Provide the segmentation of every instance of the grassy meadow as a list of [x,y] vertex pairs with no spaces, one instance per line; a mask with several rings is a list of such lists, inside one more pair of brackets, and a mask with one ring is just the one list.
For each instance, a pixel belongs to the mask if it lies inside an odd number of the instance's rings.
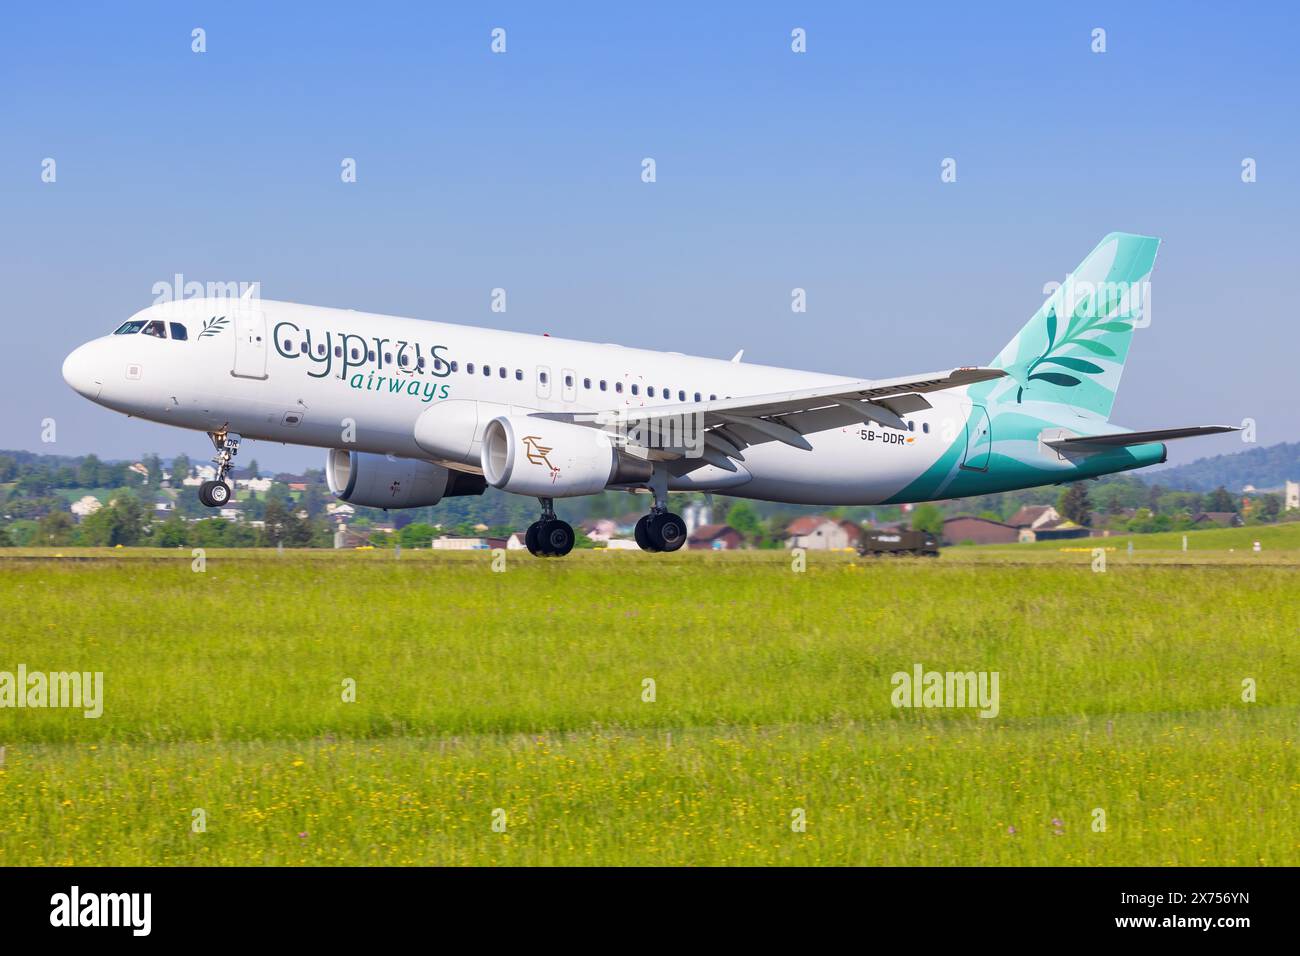
[[[1109,553],[1106,573],[1093,573],[1089,541],[1011,548],[952,548],[936,561],[810,553],[802,574],[784,553],[579,553],[550,562],[511,552],[501,574],[487,552],[208,552],[205,572],[194,572],[188,550],[0,552],[0,671],[103,671],[105,712],[98,720],[58,709],[0,709],[0,865],[203,864],[1300,864],[1300,605],[1295,596],[1300,553],[1273,539],[1257,555],[1238,543],[1159,552],[1151,535]],[[999,672],[1000,713],[982,720],[973,709],[894,708],[890,676],[921,663],[926,670]],[[1257,700],[1242,701],[1245,678],[1255,680]]]

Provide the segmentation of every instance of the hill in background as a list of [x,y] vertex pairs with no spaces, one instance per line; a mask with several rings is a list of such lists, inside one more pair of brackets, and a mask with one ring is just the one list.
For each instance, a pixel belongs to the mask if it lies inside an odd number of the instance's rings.
[[1207,492],[1221,486],[1238,493],[1248,484],[1259,490],[1280,489],[1287,480],[1300,480],[1300,441],[1255,448],[1239,452],[1200,459],[1188,464],[1160,470],[1138,473],[1147,484],[1196,491]]

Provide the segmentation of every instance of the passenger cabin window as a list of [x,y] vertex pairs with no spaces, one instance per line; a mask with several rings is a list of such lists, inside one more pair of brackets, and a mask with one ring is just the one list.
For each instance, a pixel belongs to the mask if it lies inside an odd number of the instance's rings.
[[603,392],[607,390],[607,384],[606,380],[599,380],[599,390]]
[[574,381],[573,376],[566,374],[564,378],[564,386],[569,388],[573,387]]
[[634,383],[631,386],[631,392],[634,396],[638,394],[638,385]]
[[491,377],[491,367],[487,365],[483,365],[483,373],[485,377]]
[[170,332],[170,336],[173,340],[180,341],[186,341],[188,337],[186,328],[183,324],[176,322],[169,323]]
[[124,323],[113,333],[117,335],[126,335],[139,333],[145,323],[140,320],[133,320]]
[[591,378],[583,378],[583,385],[584,389],[591,389]]
[[679,390],[678,395],[679,401],[686,401],[686,394],[684,390]]
[[334,350],[334,354],[336,358],[341,358],[343,354],[343,350],[341,346],[335,346]]
[[515,378],[518,382],[523,380],[523,371],[520,369],[515,369]]
[[467,363],[466,370],[467,374],[474,374],[474,370],[475,368],[474,363]]
[[623,382],[615,382],[615,392],[622,395],[623,389]]
[[[646,392],[647,392],[647,396],[652,398],[655,397],[655,390],[654,386],[648,386]],[[636,390],[636,387],[634,384],[633,388],[634,394]]]
[[160,338],[166,338],[165,326],[162,321],[154,320],[148,322],[142,331],[142,334],[153,336]]
[[499,368],[499,378],[503,379],[507,378],[507,369],[503,366]]
[[930,429],[929,422],[924,422],[922,426],[923,433],[929,434]]
[[459,369],[459,362],[454,360],[450,362],[450,368],[451,372],[456,373]]
[[697,403],[701,401],[701,393],[695,392],[693,397],[693,401]]
[[539,380],[542,385],[547,384],[548,380],[548,375],[544,370],[539,373]]

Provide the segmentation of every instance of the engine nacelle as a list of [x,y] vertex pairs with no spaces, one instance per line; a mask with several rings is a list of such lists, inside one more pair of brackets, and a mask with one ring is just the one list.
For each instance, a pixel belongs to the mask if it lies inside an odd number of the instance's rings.
[[489,422],[484,431],[481,449],[481,465],[487,484],[510,493],[540,497],[568,497],[600,493],[610,484],[637,483],[649,481],[652,465],[617,450],[606,433],[596,428],[521,416],[500,416]]
[[454,471],[433,463],[412,459],[335,449],[331,449],[327,455],[326,478],[330,492],[343,501],[356,505],[389,509],[411,508],[436,505],[442,498],[482,494],[487,485],[481,476]]

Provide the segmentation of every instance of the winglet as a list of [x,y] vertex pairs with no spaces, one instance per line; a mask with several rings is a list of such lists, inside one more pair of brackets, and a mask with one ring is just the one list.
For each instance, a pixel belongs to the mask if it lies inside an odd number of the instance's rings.
[[738,364],[741,362],[744,353],[744,349],[742,348],[730,359],[731,363]]

